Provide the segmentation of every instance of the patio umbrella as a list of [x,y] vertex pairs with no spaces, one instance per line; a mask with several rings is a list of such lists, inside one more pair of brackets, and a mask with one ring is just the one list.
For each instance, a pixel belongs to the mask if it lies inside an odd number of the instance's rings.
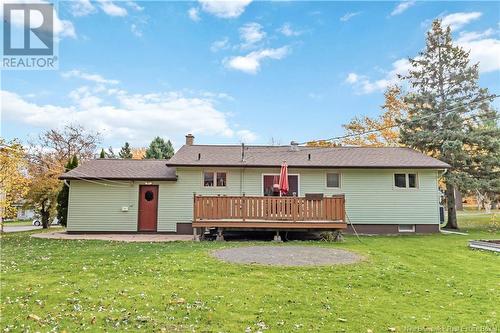
[[281,166],[280,176],[279,183],[280,196],[284,194],[286,195],[287,194],[289,190],[288,175],[288,169],[286,161],[284,161]]

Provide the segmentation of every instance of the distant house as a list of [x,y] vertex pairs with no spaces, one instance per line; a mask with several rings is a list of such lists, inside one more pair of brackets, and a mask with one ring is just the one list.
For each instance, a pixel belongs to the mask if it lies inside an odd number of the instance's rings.
[[[70,184],[69,210],[67,232],[161,232],[187,234],[198,228],[295,230],[344,229],[352,230],[352,223],[359,233],[382,234],[439,232],[439,203],[438,178],[450,166],[438,160],[407,148],[379,148],[345,147],[325,148],[296,146],[194,145],[194,136],[188,135],[184,144],[171,160],[124,160],[100,159],[87,161],[60,177]],[[285,160],[288,165],[289,193],[280,197],[276,189],[281,165]]]

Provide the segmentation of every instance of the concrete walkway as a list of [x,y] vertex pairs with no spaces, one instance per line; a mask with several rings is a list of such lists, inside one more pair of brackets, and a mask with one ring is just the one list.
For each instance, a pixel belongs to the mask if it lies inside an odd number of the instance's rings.
[[107,233],[99,234],[94,233],[90,234],[69,234],[65,232],[57,231],[59,232],[53,232],[36,234],[30,235],[36,238],[51,239],[74,240],[101,240],[110,241],[133,242],[160,242],[183,241],[191,241],[194,237],[191,235],[157,234],[111,234]]
[[8,226],[4,225],[4,232],[7,233],[20,232],[25,231],[29,231],[33,230],[42,229],[42,227],[40,226],[34,226],[30,225],[24,226]]

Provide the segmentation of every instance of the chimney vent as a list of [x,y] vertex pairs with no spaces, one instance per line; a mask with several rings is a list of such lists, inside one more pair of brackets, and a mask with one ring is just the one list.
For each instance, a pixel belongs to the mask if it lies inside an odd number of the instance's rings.
[[192,134],[188,134],[185,136],[186,142],[185,140],[185,144],[190,146],[194,144],[194,138],[195,138]]

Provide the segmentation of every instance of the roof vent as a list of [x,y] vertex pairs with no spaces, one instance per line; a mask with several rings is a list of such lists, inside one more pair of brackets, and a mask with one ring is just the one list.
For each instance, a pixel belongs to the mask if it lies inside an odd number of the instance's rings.
[[198,161],[201,160],[201,153],[198,153],[198,158],[197,159]]
[[292,151],[299,151],[299,144],[297,142],[293,141],[290,142],[291,150]]
[[311,159],[311,155],[309,152],[308,157],[308,161],[312,160]]

